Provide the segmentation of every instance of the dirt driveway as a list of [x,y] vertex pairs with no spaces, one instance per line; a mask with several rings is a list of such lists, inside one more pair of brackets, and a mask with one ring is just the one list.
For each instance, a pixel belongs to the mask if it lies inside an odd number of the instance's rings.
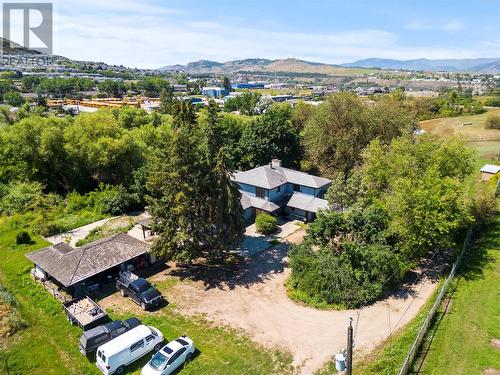
[[[176,304],[181,313],[205,316],[210,321],[244,330],[256,342],[271,347],[278,347],[290,351],[294,357],[294,364],[299,367],[301,374],[312,374],[330,360],[332,356],[345,346],[346,333],[349,317],[353,317],[356,324],[358,310],[338,311],[324,311],[311,308],[298,304],[288,299],[284,285],[291,271],[286,266],[286,258],[287,244],[281,244],[263,252],[248,261],[232,273],[222,272],[213,275],[201,274],[198,279],[191,270],[188,276],[183,270],[171,270],[170,274],[183,278],[187,277],[194,282],[176,284],[169,292],[169,299]],[[422,277],[420,282],[415,285],[410,285],[386,299],[359,311],[359,322],[355,339],[356,349],[358,354],[369,350],[385,339],[396,326],[399,328],[413,318],[420,308],[431,295],[437,285],[436,277]],[[287,242],[300,242],[304,234],[302,229],[287,237]]]
[[[354,327],[359,316],[355,339],[355,355],[359,356],[372,349],[387,337],[396,328],[400,328],[414,317],[436,288],[439,271],[428,266],[425,274],[414,284],[418,274],[398,291],[384,300],[360,310],[334,311],[318,310],[293,302],[287,297],[284,285],[291,271],[286,266],[287,243],[282,243],[242,262],[237,268],[231,267],[198,268],[194,266],[189,269],[167,267],[147,278],[156,283],[179,312],[186,315],[201,315],[215,324],[228,325],[244,331],[257,343],[291,352],[294,358],[294,364],[302,375],[310,375],[325,365],[346,344],[346,329],[351,316],[354,320]],[[128,299],[120,297],[117,292],[98,302],[107,309],[111,308],[116,311],[131,312],[140,315],[143,311]],[[305,231],[301,229],[285,238],[288,243],[301,242]],[[164,314],[161,309],[153,314]]]

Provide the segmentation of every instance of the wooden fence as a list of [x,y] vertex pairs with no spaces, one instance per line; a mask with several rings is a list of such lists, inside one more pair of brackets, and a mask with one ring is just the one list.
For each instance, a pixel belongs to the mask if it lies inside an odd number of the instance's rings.
[[419,330],[417,335],[405,358],[403,364],[398,373],[398,375],[407,375],[411,369],[417,352],[420,347],[434,316],[441,303],[444,296],[461,263],[464,254],[466,250],[470,245],[472,238],[472,228],[469,228],[466,235],[461,252],[453,265],[449,274],[439,292],[437,297],[432,307]]

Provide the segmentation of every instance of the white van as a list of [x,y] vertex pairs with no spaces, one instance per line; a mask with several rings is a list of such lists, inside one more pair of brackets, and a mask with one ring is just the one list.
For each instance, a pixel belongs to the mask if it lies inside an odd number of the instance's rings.
[[126,366],[142,357],[153,350],[157,351],[161,349],[164,338],[161,332],[153,327],[144,325],[140,325],[136,327],[97,348],[96,355],[96,365],[105,375],[118,374],[122,374]]

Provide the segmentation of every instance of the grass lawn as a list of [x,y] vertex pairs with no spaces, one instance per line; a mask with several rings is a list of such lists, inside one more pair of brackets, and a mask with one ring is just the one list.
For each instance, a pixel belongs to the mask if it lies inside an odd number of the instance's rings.
[[487,115],[492,112],[500,113],[500,108],[498,109],[491,109],[483,114],[457,117],[448,117],[422,121],[420,122],[420,126],[425,130],[432,134],[445,137],[454,135],[461,136],[466,140],[473,141],[498,141],[500,144],[500,130],[484,128]]
[[[80,354],[77,345],[81,330],[67,322],[60,304],[39,285],[32,281],[28,273],[32,265],[23,254],[47,245],[44,239],[38,236],[32,236],[34,243],[27,245],[15,246],[15,232],[5,218],[0,218],[0,282],[17,298],[22,318],[28,323],[28,327],[8,338],[6,347],[0,347],[0,374],[7,374],[6,365],[11,374],[100,374],[95,365]],[[193,338],[199,350],[198,356],[181,373],[186,374],[252,374],[291,373],[291,355],[264,349],[234,330],[213,327],[202,319],[188,319],[175,312],[172,307],[167,307],[155,313],[142,313],[138,317],[144,322],[158,327],[168,340],[184,333]],[[146,359],[127,368],[129,373],[138,374]],[[113,318],[122,317],[109,312]]]
[[[451,288],[449,303],[444,315],[444,306],[437,316],[423,349],[422,357],[423,361],[419,374],[446,375],[481,375],[487,367],[500,370],[500,351],[492,347],[490,342],[492,338],[500,339],[500,327],[498,320],[500,313],[500,306],[498,298],[500,294],[500,215],[497,214],[495,221],[483,238],[474,248],[466,254],[457,278]],[[419,367],[422,360],[417,362]]]

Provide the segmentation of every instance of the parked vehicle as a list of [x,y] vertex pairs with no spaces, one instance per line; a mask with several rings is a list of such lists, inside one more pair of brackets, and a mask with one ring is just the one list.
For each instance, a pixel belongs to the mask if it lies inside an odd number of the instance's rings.
[[77,298],[62,304],[70,324],[77,325],[85,331],[89,330],[110,320],[106,312],[95,302],[87,296],[81,298]]
[[141,371],[141,375],[167,375],[171,374],[184,363],[188,362],[192,359],[195,352],[195,347],[193,342],[189,337],[183,336],[170,342],[158,351],[144,367]]
[[126,366],[139,359],[153,350],[157,351],[161,348],[164,338],[161,332],[153,327],[144,325],[140,325],[98,347],[96,354],[96,365],[105,375],[118,374],[123,374]]
[[163,301],[163,297],[159,291],[152,286],[149,282],[144,279],[139,277],[131,272],[127,271],[125,272],[121,272],[119,278],[116,282],[116,287],[122,296],[128,296],[135,302],[140,305],[143,310],[147,310],[157,306]]
[[98,326],[83,333],[79,342],[79,350],[83,355],[87,355],[95,351],[100,346],[124,333],[142,324],[140,320],[134,317],[133,317],[123,321],[119,320],[113,321],[103,325]]

